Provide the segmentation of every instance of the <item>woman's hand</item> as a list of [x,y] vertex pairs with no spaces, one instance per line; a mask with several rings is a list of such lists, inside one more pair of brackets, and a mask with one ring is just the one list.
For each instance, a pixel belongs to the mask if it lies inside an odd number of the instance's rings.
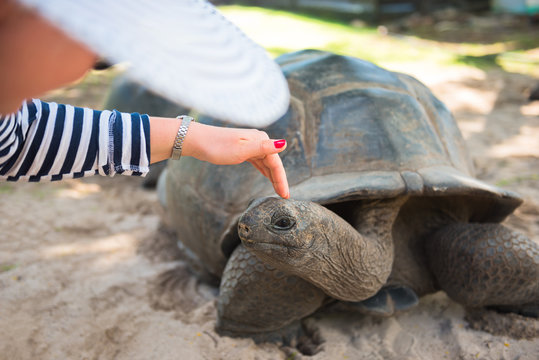
[[275,192],[283,198],[289,198],[289,190],[285,171],[278,153],[286,149],[286,140],[271,140],[265,132],[254,129],[243,129],[218,127],[192,122],[184,141],[182,153],[187,156],[192,156],[200,160],[220,165],[233,165],[248,161],[272,182]]
[[[272,182],[275,192],[283,198],[289,198],[289,189],[285,171],[278,153],[286,149],[286,140],[271,140],[265,132],[253,129],[243,129],[219,127],[192,122],[184,139],[182,150],[182,156],[191,156],[201,160],[220,165],[233,165],[248,161]],[[170,158],[175,137],[181,120],[155,117],[151,117],[151,159],[152,163]]]

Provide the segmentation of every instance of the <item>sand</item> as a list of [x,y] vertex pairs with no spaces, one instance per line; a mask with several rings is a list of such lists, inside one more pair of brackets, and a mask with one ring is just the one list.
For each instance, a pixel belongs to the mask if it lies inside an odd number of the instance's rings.
[[[539,321],[489,312],[470,313],[441,292],[421,298],[418,306],[410,311],[390,318],[381,319],[357,314],[321,313],[312,316],[305,322],[322,342],[315,356],[302,355],[296,348],[282,348],[275,344],[255,344],[252,340],[221,337],[214,330],[216,318],[215,300],[218,289],[199,282],[177,258],[177,253],[159,230],[159,210],[155,191],[141,189],[140,179],[124,177],[108,178],[95,177],[87,179],[50,183],[0,183],[0,359],[285,359],[536,359],[539,353]],[[505,73],[495,69],[485,72],[469,68],[450,70],[415,68],[410,64],[403,64],[403,69],[425,82],[453,111],[468,145],[480,179],[520,193],[526,202],[504,222],[509,227],[520,230],[539,243],[539,102],[527,102],[527,93],[537,80],[521,75]]]

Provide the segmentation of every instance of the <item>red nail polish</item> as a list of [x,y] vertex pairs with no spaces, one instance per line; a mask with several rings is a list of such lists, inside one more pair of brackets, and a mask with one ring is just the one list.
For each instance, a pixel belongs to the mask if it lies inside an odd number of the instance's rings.
[[286,144],[286,140],[282,139],[280,140],[278,140],[274,141],[274,144],[275,148],[279,149],[284,147]]

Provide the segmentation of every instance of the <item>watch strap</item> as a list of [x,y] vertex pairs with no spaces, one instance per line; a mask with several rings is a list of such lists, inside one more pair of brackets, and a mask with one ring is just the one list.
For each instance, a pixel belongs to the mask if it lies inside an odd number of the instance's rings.
[[172,152],[171,159],[175,160],[179,160],[181,156],[184,139],[187,134],[190,123],[194,120],[192,117],[183,115],[176,118],[181,119],[181,123],[176,136],[173,146]]

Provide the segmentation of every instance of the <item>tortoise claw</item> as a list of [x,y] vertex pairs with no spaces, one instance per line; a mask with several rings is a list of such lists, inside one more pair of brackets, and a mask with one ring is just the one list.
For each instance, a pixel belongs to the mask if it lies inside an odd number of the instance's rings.
[[411,289],[405,286],[398,286],[392,287],[387,288],[395,311],[396,312],[409,310],[411,308],[416,306],[419,302],[417,294]]

